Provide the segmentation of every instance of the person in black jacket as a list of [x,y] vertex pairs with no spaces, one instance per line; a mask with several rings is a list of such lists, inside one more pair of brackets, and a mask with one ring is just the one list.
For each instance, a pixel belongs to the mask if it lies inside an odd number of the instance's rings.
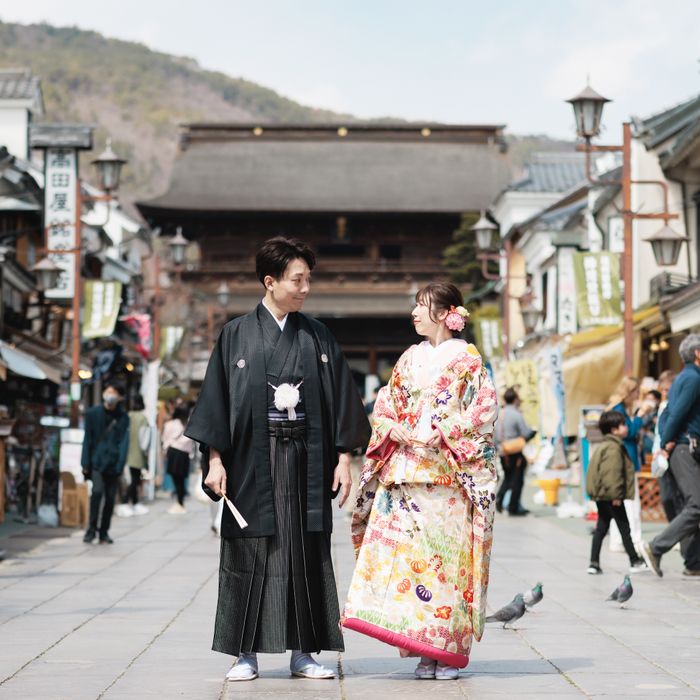
[[660,450],[657,456],[669,461],[669,468],[682,497],[683,508],[662,532],[651,541],[642,543],[642,552],[647,563],[659,577],[663,575],[660,566],[660,558],[680,541],[685,564],[684,575],[700,577],[700,449],[697,445],[700,440],[700,334],[690,334],[680,344],[679,353],[685,365],[670,389],[667,407],[659,418]]
[[[110,382],[105,385],[102,397],[104,402],[87,410],[85,418],[85,432],[81,460],[82,469],[86,480],[92,480],[92,491],[90,503],[90,519],[88,529],[84,537],[84,542],[92,543],[98,534],[100,543],[113,543],[109,531],[120,476],[123,470],[127,456],[129,429],[129,417],[120,405],[124,397],[124,392],[120,384]],[[101,520],[98,525],[100,510],[103,501]]]

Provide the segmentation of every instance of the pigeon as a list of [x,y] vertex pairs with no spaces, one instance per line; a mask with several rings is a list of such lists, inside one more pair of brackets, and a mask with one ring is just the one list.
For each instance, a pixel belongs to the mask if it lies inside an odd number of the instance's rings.
[[543,592],[542,588],[543,584],[539,581],[531,590],[527,591],[522,594],[525,605],[529,608],[532,607],[538,603],[543,599]]
[[609,601],[611,600],[616,601],[622,604],[629,600],[633,593],[633,589],[630,578],[626,575],[622,584],[616,588],[606,600]]
[[492,615],[487,617],[485,621],[488,622],[503,622],[504,630],[507,623],[516,621],[524,615],[526,609],[522,593],[515,596],[512,602],[502,608]]

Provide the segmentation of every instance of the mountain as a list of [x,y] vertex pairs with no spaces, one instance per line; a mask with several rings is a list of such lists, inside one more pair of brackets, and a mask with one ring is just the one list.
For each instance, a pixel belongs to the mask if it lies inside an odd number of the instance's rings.
[[[96,32],[72,28],[59,28],[47,24],[27,25],[0,22],[0,68],[30,68],[41,80],[46,109],[45,122],[81,122],[95,125],[96,152],[84,156],[81,174],[92,178],[87,162],[98,154],[107,136],[111,136],[114,149],[129,160],[121,192],[122,201],[147,198],[165,191],[177,147],[179,124],[201,121],[257,122],[261,123],[355,121],[350,115],[304,106],[254,82],[201,68],[195,60],[154,51],[142,44],[107,38]],[[508,136],[515,175],[531,151],[570,149],[573,145],[539,136]]]
[[[166,188],[177,145],[179,124],[196,121],[313,122],[351,120],[351,116],[303,106],[253,82],[202,69],[195,60],[156,52],[141,44],[106,38],[99,33],[72,28],[58,28],[45,24],[24,26],[0,22],[0,68],[30,68],[41,80],[45,103],[45,121],[90,123],[95,125],[96,148],[101,149],[106,136],[111,136],[114,149],[130,163],[124,174],[123,196],[127,199],[158,194]],[[81,172],[88,176],[89,170],[83,166]]]

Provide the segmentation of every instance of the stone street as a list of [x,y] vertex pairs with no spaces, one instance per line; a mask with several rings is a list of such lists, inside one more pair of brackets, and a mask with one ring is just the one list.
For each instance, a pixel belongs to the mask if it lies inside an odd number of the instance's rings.
[[[261,656],[261,678],[251,683],[226,684],[223,679],[231,660],[210,650],[217,585],[218,542],[209,529],[209,507],[191,500],[186,516],[167,515],[168,500],[160,498],[146,516],[114,520],[115,545],[83,545],[81,532],[36,541],[37,546],[21,552],[20,539],[31,545],[36,531],[19,531],[2,543],[9,559],[0,564],[0,699],[191,698],[359,698],[421,693],[424,698],[565,698],[607,696],[615,698],[700,696],[700,580],[683,578],[680,555],[673,551],[664,558],[664,579],[647,572],[634,576],[635,593],[624,609],[604,601],[626,572],[626,556],[603,551],[604,576],[586,576],[590,525],[579,520],[560,521],[543,508],[528,518],[497,517],[489,601],[494,610],[540,579],[544,583],[545,599],[512,630],[489,625],[481,643],[474,645],[470,664],[457,682],[419,683],[413,679],[414,660],[399,658],[394,649],[352,632],[346,633],[346,654],[322,653],[322,660],[340,671],[338,680],[317,682],[290,678],[287,656]],[[337,512],[334,554],[341,597],[349,585],[353,562],[346,515]]]

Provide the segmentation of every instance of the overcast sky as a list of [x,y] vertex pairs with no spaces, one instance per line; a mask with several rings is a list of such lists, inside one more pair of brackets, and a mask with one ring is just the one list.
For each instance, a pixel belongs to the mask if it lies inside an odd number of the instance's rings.
[[351,113],[361,117],[389,116],[454,123],[504,123],[512,133],[542,133],[569,139],[574,125],[569,106],[561,102],[584,87],[588,73],[594,88],[614,101],[606,110],[607,139],[619,138],[619,123],[630,115],[644,116],[700,93],[700,0],[503,0],[499,2],[387,0],[267,0],[242,2],[238,0],[127,0],[100,2],[81,0],[0,0],[0,19],[25,23],[44,21],[60,26],[75,25],[114,37],[141,42],[157,50],[195,58],[203,66],[257,82],[305,104]]

